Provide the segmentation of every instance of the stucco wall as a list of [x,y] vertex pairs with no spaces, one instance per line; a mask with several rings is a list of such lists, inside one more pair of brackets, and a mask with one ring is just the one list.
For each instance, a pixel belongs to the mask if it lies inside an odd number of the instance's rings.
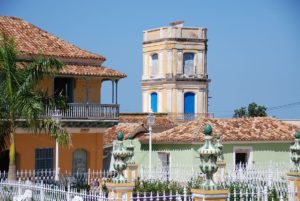
[[[84,149],[87,153],[87,168],[91,168],[93,170],[102,170],[103,146],[103,134],[99,133],[75,133],[71,135],[72,143],[71,147],[67,147],[59,146],[59,166],[61,171],[72,171],[72,160],[73,152],[77,149]],[[55,141],[47,135],[43,134],[29,134],[18,133],[16,136],[17,167],[20,170],[33,170],[35,166],[35,148],[53,148],[54,152],[54,168],[55,166]]]
[[[234,147],[252,147],[253,153],[252,162],[257,163],[262,163],[270,161],[277,162],[289,162],[289,147],[290,143],[253,143],[249,144],[224,144],[224,156],[226,161],[228,165],[232,166],[234,161],[233,157]],[[170,165],[174,167],[174,166],[178,166],[191,167],[197,168],[200,162],[199,157],[197,151],[202,145],[190,144],[168,144],[162,145],[155,144],[153,145],[152,162],[152,166],[156,168],[158,161],[158,152],[165,152],[170,153]],[[148,151],[149,147],[147,143],[142,145],[136,140],[134,141],[135,147],[135,158],[137,163],[146,167],[148,167],[149,155]]]
[[38,86],[37,84],[38,89],[42,89],[48,92],[46,93],[49,95],[51,95],[53,93],[53,89],[52,78],[48,77],[45,78],[38,83]]
[[[76,78],[74,90],[74,102],[77,103],[84,103],[87,101],[87,97],[89,103],[100,103],[100,96],[101,84],[101,80],[99,79],[91,79],[87,80],[83,78]],[[88,91],[88,98],[87,95],[87,89]]]
[[[101,80],[100,78],[91,78],[87,79],[82,77],[75,77],[74,88],[74,95],[73,93],[75,103],[84,103],[87,101],[90,103],[100,103]],[[48,91],[48,95],[52,95],[53,91],[53,78],[47,77],[40,81],[39,85],[38,83],[38,88],[41,89]],[[88,91],[88,98],[87,95],[87,89]]]

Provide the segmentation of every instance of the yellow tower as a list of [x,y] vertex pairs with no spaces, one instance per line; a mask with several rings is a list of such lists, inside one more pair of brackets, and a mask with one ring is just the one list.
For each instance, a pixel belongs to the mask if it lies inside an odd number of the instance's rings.
[[184,27],[182,21],[171,23],[169,27],[163,27],[144,31],[143,48],[143,65],[142,88],[142,92],[143,112],[155,112],[172,113],[177,115],[188,114],[192,114],[192,116],[199,114],[203,115],[207,115],[208,111],[208,85],[210,81],[207,74],[207,29],[195,27]]

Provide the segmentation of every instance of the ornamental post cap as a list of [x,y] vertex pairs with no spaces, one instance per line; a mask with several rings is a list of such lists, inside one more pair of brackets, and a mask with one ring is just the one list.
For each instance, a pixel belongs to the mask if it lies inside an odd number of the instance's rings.
[[130,140],[134,139],[133,138],[133,137],[130,133],[128,136],[129,141]]
[[220,139],[220,135],[221,134],[217,133],[216,138],[217,139],[219,140]]
[[206,136],[211,136],[212,134],[212,128],[210,124],[206,124],[204,130],[205,137]]
[[296,132],[294,136],[295,136],[296,139],[300,139],[300,132]]
[[123,141],[124,135],[123,137],[123,133],[119,131],[117,134],[117,140],[122,141]]

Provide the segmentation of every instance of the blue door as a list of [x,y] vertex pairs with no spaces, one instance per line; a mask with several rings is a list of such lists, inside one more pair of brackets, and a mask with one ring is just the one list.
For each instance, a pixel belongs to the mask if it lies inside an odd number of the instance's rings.
[[188,92],[184,94],[184,119],[187,120],[192,120],[194,119],[195,107],[195,94],[191,92]]
[[152,94],[151,92],[151,106],[152,112],[157,112],[157,93],[153,92]]

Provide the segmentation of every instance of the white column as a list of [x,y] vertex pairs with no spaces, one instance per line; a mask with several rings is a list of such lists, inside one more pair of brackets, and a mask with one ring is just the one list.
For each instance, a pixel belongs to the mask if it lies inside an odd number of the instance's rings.
[[158,65],[159,70],[158,68],[159,72],[158,73],[159,77],[163,77],[163,72],[162,74],[163,68],[163,51],[161,50],[160,49],[158,58],[159,60],[159,67]]
[[152,177],[152,126],[150,126],[149,129],[149,178],[147,179],[151,179]]
[[148,55],[147,58],[148,59],[147,64],[147,75],[149,78],[152,74],[152,59],[151,55]]
[[151,93],[148,93],[148,110],[146,111],[150,112],[151,110]]
[[199,110],[197,101],[198,99],[198,93],[197,92],[193,93],[195,94],[194,101],[194,103],[195,113],[199,113],[198,108]]
[[203,69],[203,52],[198,52],[197,57],[197,61],[198,59],[196,69],[196,74],[200,75],[198,74],[204,74]]
[[183,54],[182,50],[178,50],[177,61],[178,61],[177,64],[177,74],[182,74],[183,72]]
[[197,93],[199,94],[198,97],[198,102],[199,106],[198,113],[204,113],[203,109],[204,99],[204,90],[203,89],[199,89],[201,90]]
[[171,74],[172,72],[172,49],[168,49],[167,52],[167,74]]
[[158,92],[158,112],[162,112],[162,103],[163,105],[162,96],[162,91]]
[[149,110],[148,109],[149,105],[148,107],[148,101],[147,92],[143,92],[143,99],[142,97],[143,101],[142,99],[143,103],[143,112],[148,112]]
[[203,57],[204,57],[203,68],[202,69],[204,70],[202,70],[204,74],[207,74],[207,52],[202,53],[204,54]]
[[182,89],[178,89],[177,92],[177,113],[183,113],[183,91]]
[[58,181],[59,179],[59,147],[57,139],[56,141],[56,145],[55,149],[56,147],[55,162],[55,181]]
[[167,89],[167,111],[168,113],[172,112],[172,89]]
[[148,55],[144,53],[143,56],[143,74],[142,79],[147,79],[148,77],[148,70],[149,72],[148,68],[149,70],[148,63]]

